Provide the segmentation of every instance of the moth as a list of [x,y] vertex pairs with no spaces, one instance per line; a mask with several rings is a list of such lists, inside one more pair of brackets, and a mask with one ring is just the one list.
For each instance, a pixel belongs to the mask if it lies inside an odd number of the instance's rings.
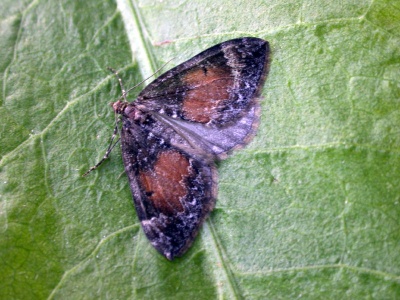
[[[214,208],[217,196],[217,173],[215,162],[225,159],[233,150],[238,149],[249,143],[256,133],[260,115],[260,103],[259,96],[269,68],[270,56],[269,42],[258,38],[244,37],[223,42],[204,51],[158,77],[142,91],[134,102],[127,102],[121,79],[122,97],[113,104],[113,109],[120,119],[119,131],[123,160],[138,217],[145,234],[153,246],[169,260],[182,255],[190,247],[204,220]],[[104,159],[108,157],[112,147],[109,147]],[[96,168],[99,164],[89,170]]]

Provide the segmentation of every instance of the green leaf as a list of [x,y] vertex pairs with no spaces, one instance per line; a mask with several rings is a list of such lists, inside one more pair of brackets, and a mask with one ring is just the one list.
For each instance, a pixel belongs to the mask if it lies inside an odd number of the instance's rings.
[[[20,1],[2,0],[0,12],[0,59],[2,95],[0,101],[0,299],[215,299],[291,299],[301,297],[307,299],[394,299],[400,296],[400,46],[400,4],[396,1],[232,1],[104,1]],[[108,104],[118,98],[121,92],[115,78],[105,68],[111,66],[120,70],[127,86],[133,86],[172,58],[168,68],[219,42],[241,36],[256,36],[270,41],[273,59],[269,76],[263,91],[262,116],[258,135],[248,147],[219,164],[219,194],[216,208],[207,221],[191,249],[182,257],[170,262],[156,252],[146,239],[138,222],[118,149],[99,169],[83,179],[81,175],[102,157],[113,129],[114,115]],[[129,95],[132,101],[141,88]]]

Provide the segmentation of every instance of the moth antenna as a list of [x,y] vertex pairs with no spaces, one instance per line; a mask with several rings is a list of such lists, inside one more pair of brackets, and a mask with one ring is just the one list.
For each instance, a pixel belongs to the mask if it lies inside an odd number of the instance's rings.
[[[119,99],[123,98],[125,102],[128,102],[126,97],[129,92],[140,85],[144,83],[144,82],[152,77],[167,65],[173,58],[172,58],[164,64],[158,69],[150,76],[146,78],[134,86],[127,90],[125,90],[124,85],[122,79],[119,75],[118,71],[113,68],[109,67],[106,68],[113,73],[116,77],[119,83],[122,92],[122,96]],[[114,144],[114,140],[118,132],[118,124],[119,120],[118,119],[117,114],[115,114],[115,119],[116,125],[114,129],[113,134],[110,140],[110,142],[105,154],[101,160],[95,165],[91,167],[91,168],[81,176],[85,177],[94,170],[98,168],[109,156],[111,152],[116,145],[120,140],[120,137]]]
[[[159,68],[151,75],[146,78],[137,84],[130,88],[125,92],[125,98],[127,93],[128,94],[131,90],[132,90],[141,85],[146,81],[152,77],[153,77],[160,71],[169,63],[175,58],[171,58],[170,60],[165,63]],[[124,95],[123,96],[124,98]]]
[[94,170],[98,168],[109,156],[111,152],[116,145],[120,140],[120,137],[114,144],[114,140],[117,135],[118,131],[118,126],[116,125],[114,129],[112,137],[110,138],[110,142],[105,154],[101,160],[95,165],[90,168],[87,172],[82,175],[84,177],[85,177]]
[[119,75],[118,71],[110,67],[107,67],[107,69],[113,73],[116,77],[118,81],[121,88],[122,93],[122,97],[123,97],[125,102],[127,102],[126,96],[127,94],[127,92],[124,87],[121,77]]

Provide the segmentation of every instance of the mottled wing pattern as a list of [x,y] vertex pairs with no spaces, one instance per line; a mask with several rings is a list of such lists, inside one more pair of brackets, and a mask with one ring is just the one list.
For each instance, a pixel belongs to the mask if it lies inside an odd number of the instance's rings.
[[259,118],[259,92],[268,70],[269,45],[266,41],[255,38],[242,38],[228,41],[212,47],[162,75],[144,89],[135,102],[130,103],[119,101],[113,104],[115,111],[122,115],[121,141],[123,158],[138,215],[146,235],[157,250],[170,260],[184,253],[191,244],[203,221],[214,207],[217,194],[217,173],[214,164],[215,160],[225,158],[230,151],[248,143],[255,133]]
[[[247,143],[253,137],[259,121],[259,98],[260,88],[263,84],[269,65],[269,47],[268,42],[257,38],[241,38],[225,42],[208,49],[160,76],[146,87],[140,94],[136,102],[137,105],[142,105],[149,111],[158,114],[160,119],[172,126],[178,131],[195,138],[195,144],[199,147],[221,159],[225,158],[230,151]],[[196,134],[201,136],[201,140],[196,138]]]
[[217,173],[213,163],[174,147],[161,138],[148,131],[145,126],[135,124],[125,117],[121,134],[122,154],[126,172],[128,177],[137,213],[146,235],[156,249],[170,260],[180,255],[191,245],[192,241],[204,219],[214,207],[217,191]]

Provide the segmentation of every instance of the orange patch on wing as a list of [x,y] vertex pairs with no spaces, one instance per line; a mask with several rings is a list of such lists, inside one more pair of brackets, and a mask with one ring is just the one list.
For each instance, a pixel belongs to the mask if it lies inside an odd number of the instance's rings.
[[187,194],[187,190],[184,186],[184,179],[188,177],[190,174],[189,168],[190,164],[187,158],[180,154],[179,152],[170,150],[172,151],[165,151],[160,153],[152,171],[140,172],[140,181],[148,194],[150,199],[155,207],[160,211],[166,213],[170,213],[176,211],[183,211],[184,208],[179,200]]
[[183,111],[185,118],[202,123],[206,123],[218,117],[218,113],[217,109],[220,104],[220,102],[229,100],[229,87],[232,87],[234,83],[234,79],[231,74],[230,71],[224,68],[219,68],[215,67],[213,68],[207,68],[207,70],[201,69],[195,69],[184,76],[183,80],[184,84],[189,86],[191,89],[186,94],[183,103],[182,111]]

